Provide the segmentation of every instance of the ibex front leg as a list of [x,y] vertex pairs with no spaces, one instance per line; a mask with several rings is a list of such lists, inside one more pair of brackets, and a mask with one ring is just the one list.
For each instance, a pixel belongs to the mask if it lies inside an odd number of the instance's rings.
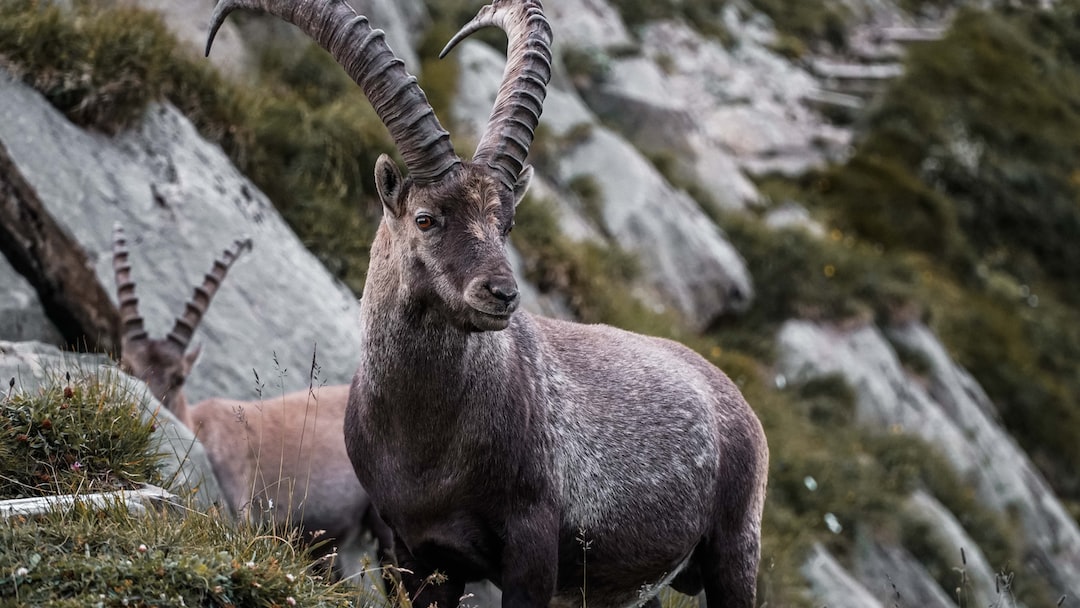
[[531,607],[542,608],[549,606],[556,588],[558,564],[559,513],[556,505],[543,505],[521,510],[506,522],[506,542],[503,553],[502,586],[502,607],[507,608]]

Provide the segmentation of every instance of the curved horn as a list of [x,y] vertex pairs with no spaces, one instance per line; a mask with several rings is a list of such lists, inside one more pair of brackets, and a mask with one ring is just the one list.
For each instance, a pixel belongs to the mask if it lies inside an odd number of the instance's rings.
[[488,26],[498,26],[506,32],[508,39],[508,57],[502,82],[490,117],[473,158],[474,162],[482,162],[497,172],[499,180],[512,190],[523,168],[541,112],[551,74],[551,51],[552,33],[539,0],[494,0],[491,4],[483,7],[474,19],[464,26],[450,41],[439,56],[444,56],[462,40],[478,30]]
[[327,50],[361,88],[388,130],[413,180],[422,183],[433,182],[457,167],[461,161],[455,154],[447,131],[442,128],[425,94],[387,44],[382,30],[372,29],[367,19],[359,15],[343,0],[221,0],[213,11],[206,49],[207,56],[217,31],[228,14],[237,8],[261,9],[297,26]]
[[216,259],[210,272],[206,274],[202,285],[195,288],[192,298],[186,303],[183,315],[177,318],[173,328],[167,336],[168,340],[180,347],[181,351],[186,349],[194,333],[206,312],[211,300],[220,286],[232,264],[236,261],[243,252],[252,250],[252,242],[250,238],[236,240],[231,248],[225,250],[220,258]]
[[135,284],[131,277],[131,269],[125,234],[121,225],[118,221],[114,224],[113,239],[113,264],[122,331],[121,332],[122,340],[129,341],[145,340],[148,336],[145,330],[143,318],[139,313],[138,299],[135,293]]

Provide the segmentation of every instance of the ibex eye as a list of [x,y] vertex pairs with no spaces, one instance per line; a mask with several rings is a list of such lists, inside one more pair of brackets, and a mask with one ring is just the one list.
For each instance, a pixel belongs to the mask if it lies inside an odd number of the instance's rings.
[[418,228],[422,231],[427,231],[435,227],[436,223],[433,217],[429,215],[425,214],[421,214],[416,217],[415,222]]

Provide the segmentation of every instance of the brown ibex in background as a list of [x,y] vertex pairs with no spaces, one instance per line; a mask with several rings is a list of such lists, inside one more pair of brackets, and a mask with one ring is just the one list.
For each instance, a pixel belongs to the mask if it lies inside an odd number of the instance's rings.
[[[604,326],[576,324],[515,312],[520,298],[504,246],[533,171],[525,163],[550,78],[551,32],[538,0],[496,0],[454,36],[444,52],[481,27],[495,24],[508,33],[508,61],[491,117],[471,163],[460,160],[420,88],[386,44],[383,35],[341,0],[221,0],[211,19],[210,41],[227,14],[237,8],[261,8],[300,27],[329,51],[364,91],[398,148],[409,173],[406,178],[385,154],[377,161],[375,183],[385,211],[371,248],[370,266],[361,304],[361,364],[354,379],[345,424],[347,449],[360,479],[395,535],[395,552],[409,571],[404,581],[417,606],[455,606],[466,581],[488,578],[502,587],[504,607],[587,604],[592,608],[653,603],[663,584],[692,595],[704,589],[709,605],[749,608],[754,604],[768,453],[762,426],[733,383],[719,370],[682,344]],[[423,584],[436,569],[449,577],[442,585]]]
[[187,350],[192,337],[233,262],[252,245],[250,240],[238,241],[215,262],[165,339],[149,339],[139,310],[124,232],[118,224],[114,229],[113,262],[121,322],[121,366],[124,371],[144,381],[153,395],[198,437],[205,448],[232,515],[270,516],[277,526],[299,527],[305,540],[319,543],[313,553],[326,557],[336,546],[339,556],[332,562],[337,575],[354,575],[362,557],[364,530],[375,532],[383,549],[392,542],[354,473],[345,449],[343,428],[349,385],[316,387],[257,402],[214,398],[189,406],[182,390],[201,349]]

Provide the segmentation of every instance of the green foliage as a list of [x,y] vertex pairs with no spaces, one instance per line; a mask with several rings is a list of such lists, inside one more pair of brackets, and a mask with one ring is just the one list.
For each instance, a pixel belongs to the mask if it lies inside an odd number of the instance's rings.
[[848,21],[852,18],[851,10],[844,2],[837,0],[811,0],[799,2],[793,2],[786,0],[752,0],[753,5],[771,18],[777,30],[782,36],[805,42],[824,41],[836,49],[843,49],[846,45]]
[[[445,45],[462,25],[472,17],[466,17],[460,22],[448,20],[461,13],[452,13],[442,19],[438,20],[428,29],[417,50],[421,58],[421,73],[420,84],[433,108],[445,128],[451,132],[455,131],[451,112],[453,100],[457,92],[460,68],[458,61],[451,57],[440,59],[439,54]],[[505,48],[505,38],[501,44]]]
[[714,37],[727,45],[732,39],[724,24],[721,15],[728,0],[704,0],[693,2],[678,0],[613,0],[611,3],[619,12],[626,25],[632,29],[645,25],[651,21],[667,19],[681,19],[704,35]]
[[721,223],[735,247],[742,254],[755,281],[756,305],[739,319],[736,327],[726,326],[717,330],[736,347],[768,358],[775,329],[784,320],[795,317],[821,320],[876,319],[887,321],[895,311],[905,309],[916,296],[917,268],[914,261],[900,256],[885,256],[882,250],[856,240],[835,229],[823,240],[799,228],[772,230],[759,220],[742,214],[723,214]]
[[577,88],[584,89],[603,83],[608,77],[611,68],[609,55],[595,49],[582,49],[574,47],[567,47],[562,52],[561,57],[563,65],[567,73]]
[[[1030,283],[1045,279],[1075,283],[1080,279],[1080,179],[1076,170],[1080,164],[1080,75],[1075,31],[1062,24],[1075,23],[1080,9],[1067,2],[1050,13],[1023,10],[1007,16],[977,11],[965,11],[942,41],[914,49],[908,62],[906,74],[889,89],[880,106],[868,119],[868,131],[850,167],[864,180],[876,177],[864,169],[874,167],[874,158],[890,158],[890,186],[921,181],[928,200],[917,203],[909,209],[926,215],[926,222],[901,222],[888,237],[879,230],[865,234],[871,240],[887,238],[889,242],[910,242],[910,246],[936,252],[944,251],[925,236],[926,225],[937,217],[947,232],[959,228],[979,258]],[[865,190],[852,190],[825,197],[839,205],[852,205],[851,198],[874,196]],[[946,198],[951,209],[932,209],[926,187]],[[879,203],[868,211],[880,211],[884,203]]]
[[594,225],[602,231],[606,229],[606,223],[603,218],[603,191],[598,181],[594,176],[587,174],[577,174],[567,182],[568,189],[576,195],[581,204],[585,217],[592,221]]
[[244,146],[244,134],[230,128],[241,117],[243,105],[238,100],[217,94],[224,83],[207,62],[196,62],[191,54],[180,51],[175,40],[155,14],[122,6],[105,10],[82,3],[77,4],[73,14],[56,4],[37,0],[15,0],[0,4],[0,57],[5,65],[42,93],[75,123],[113,133],[131,125],[142,116],[146,103],[168,98],[197,125],[202,132],[228,149]]
[[76,507],[36,517],[0,521],[0,600],[21,605],[80,606],[154,606],[165,605],[259,607],[282,606],[351,606],[351,593],[344,587],[327,585],[307,573],[310,559],[294,550],[288,539],[248,526],[235,527],[214,514],[191,513],[183,517],[167,513],[130,514],[122,505],[95,511],[77,503]]
[[[1074,26],[1080,22],[1080,4],[1062,3],[1049,12],[1019,9],[1002,13],[964,11],[943,40],[913,49],[904,75],[896,81],[866,120],[852,160],[801,183],[805,198],[847,238],[885,252],[886,258],[916,260],[904,281],[960,364],[969,369],[994,400],[1007,427],[1033,457],[1059,493],[1074,500],[1080,497],[1080,476],[1073,465],[1080,456],[1075,436],[1080,428],[1080,376],[1074,370],[1080,355],[1080,292],[1074,288],[1080,281],[1080,138],[1080,38]],[[762,302],[781,294],[764,293]],[[752,248],[747,258],[759,259]],[[763,284],[769,278],[753,274]]]
[[145,483],[160,484],[159,461],[152,433],[155,425],[151,417],[143,415],[143,407],[137,397],[125,391],[116,374],[103,372],[66,381],[57,377],[36,394],[14,393],[0,400],[0,473],[0,498],[5,499],[46,495],[77,490],[86,492],[107,491],[129,488]]
[[882,245],[887,249],[910,249],[940,256],[948,260],[959,260],[962,256],[965,241],[959,230],[956,212],[951,201],[889,158],[869,154],[857,156],[841,167],[827,172],[814,184],[820,195],[829,206],[831,224],[864,240]]

